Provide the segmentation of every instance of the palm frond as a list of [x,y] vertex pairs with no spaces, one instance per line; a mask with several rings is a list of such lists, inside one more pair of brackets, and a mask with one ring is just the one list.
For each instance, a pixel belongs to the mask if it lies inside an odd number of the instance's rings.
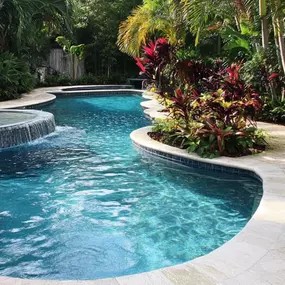
[[147,39],[151,36],[160,35],[168,38],[170,43],[175,44],[180,40],[185,40],[186,23],[182,17],[182,12],[175,8],[175,4],[174,0],[145,0],[143,5],[137,7],[127,19],[127,20],[120,24],[117,45],[119,46],[120,50],[132,56],[136,56],[139,55],[141,46],[146,43]]

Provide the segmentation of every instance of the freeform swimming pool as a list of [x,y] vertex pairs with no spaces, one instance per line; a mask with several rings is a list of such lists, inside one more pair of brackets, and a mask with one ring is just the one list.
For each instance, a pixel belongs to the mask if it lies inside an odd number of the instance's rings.
[[202,170],[180,167],[148,157],[141,157],[132,146],[129,136],[131,131],[149,124],[139,104],[142,99],[137,96],[108,96],[104,97],[86,97],[57,99],[56,103],[43,109],[54,114],[58,125],[57,132],[52,135],[33,144],[0,153],[1,164],[0,205],[0,274],[25,278],[56,279],[92,279],[119,276],[147,271],[184,262],[212,251],[236,235],[245,225],[251,216],[260,199],[261,183],[247,176],[237,176],[221,173],[209,173]]

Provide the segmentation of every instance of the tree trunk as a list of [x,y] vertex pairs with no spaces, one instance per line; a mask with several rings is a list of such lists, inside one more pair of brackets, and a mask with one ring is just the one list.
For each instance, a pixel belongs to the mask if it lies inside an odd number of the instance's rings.
[[262,36],[262,47],[265,49],[267,49],[269,45],[269,38],[268,23],[268,19],[266,17],[262,17],[261,20]]
[[271,2],[273,10],[272,13],[272,18],[275,36],[277,40],[278,40],[281,65],[283,70],[284,75],[285,73],[285,51],[284,36],[283,38],[284,32],[284,28],[283,15],[281,15],[279,10],[280,8],[280,4],[281,4],[280,0],[274,0]]
[[278,38],[279,44],[280,55],[281,55],[282,66],[284,74],[285,74],[285,48],[283,36],[281,33]]
[[262,45],[264,49],[267,49],[268,47],[269,38],[268,25],[268,21],[266,17],[267,15],[267,1],[265,0],[259,0],[259,13],[261,24],[262,41]]
[[274,38],[276,49],[275,48],[276,52],[276,53],[279,65],[282,66],[282,63],[280,51],[278,37],[278,29],[276,25],[276,19],[274,15],[274,13],[272,10],[271,12],[273,16],[272,17],[272,21],[274,34]]
[[282,21],[284,20],[277,16],[276,21],[277,32],[278,38],[279,47],[281,60],[283,71],[284,75],[285,73],[285,47],[283,35],[284,31],[284,25]]
[[278,97],[276,93],[276,89],[274,85],[275,84],[271,82],[270,84],[269,82],[270,89],[269,87],[271,94],[272,102],[276,103],[277,101],[278,103]]

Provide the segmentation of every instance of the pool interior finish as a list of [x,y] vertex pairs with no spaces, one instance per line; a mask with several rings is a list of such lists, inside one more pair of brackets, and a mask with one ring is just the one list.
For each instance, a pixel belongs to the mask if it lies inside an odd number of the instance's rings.
[[57,99],[56,103],[42,109],[54,113],[58,127],[56,132],[31,144],[0,152],[0,274],[14,277],[67,280],[79,280],[115,277],[148,271],[185,262],[212,251],[236,235],[247,223],[260,201],[262,189],[260,182],[248,176],[226,174],[183,167],[147,156],[141,156],[132,145],[129,135],[131,131],[150,124],[140,107],[141,97],[127,96],[78,97]]

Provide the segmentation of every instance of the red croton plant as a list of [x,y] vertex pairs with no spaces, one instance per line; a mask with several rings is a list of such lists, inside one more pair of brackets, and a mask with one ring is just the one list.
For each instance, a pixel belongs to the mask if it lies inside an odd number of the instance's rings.
[[263,140],[257,140],[256,135],[256,128],[254,120],[255,116],[262,108],[262,102],[258,94],[249,87],[244,85],[239,76],[240,65],[233,64],[227,70],[227,75],[221,80],[221,88],[217,91],[203,94],[196,99],[193,103],[192,113],[196,121],[201,122],[201,127],[196,131],[195,135],[204,140],[204,144],[208,140],[212,142],[211,149],[212,152],[227,155],[241,155],[247,153],[249,149],[254,147],[254,144],[264,144]]
[[[163,134],[163,140],[169,143],[176,141],[177,137],[183,142],[180,146],[196,152],[203,156],[211,157],[219,155],[240,156],[263,148],[265,144],[264,137],[257,129],[254,120],[255,116],[261,109],[263,104],[258,94],[250,86],[246,86],[240,77],[241,64],[233,64],[229,67],[225,67],[219,59],[212,67],[200,60],[192,59],[179,61],[175,53],[175,48],[171,47],[164,38],[143,48],[143,58],[136,60],[141,69],[149,78],[153,78],[161,88],[160,96],[167,99],[167,107],[171,117],[166,121],[173,120],[177,122],[176,127],[170,132],[165,132],[162,125],[160,130]],[[160,76],[164,76],[163,81]]]
[[162,38],[155,41],[156,42],[150,41],[147,46],[143,46],[143,53],[141,58],[135,58],[137,66],[139,67],[141,71],[140,75],[147,80],[149,84],[154,84],[158,87],[160,87],[162,83],[163,78],[162,73],[166,66],[169,62],[170,64],[171,46],[166,39]]

